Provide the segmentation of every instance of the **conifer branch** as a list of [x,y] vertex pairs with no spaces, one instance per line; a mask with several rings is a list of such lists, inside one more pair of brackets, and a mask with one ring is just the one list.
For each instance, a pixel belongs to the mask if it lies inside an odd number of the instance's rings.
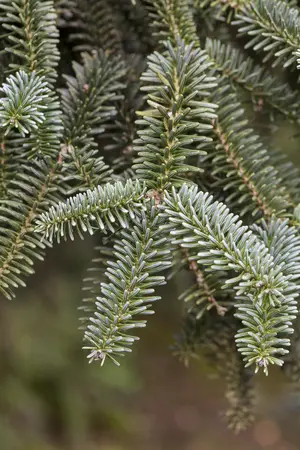
[[245,47],[246,49],[251,48],[255,51],[262,51],[266,54],[262,62],[273,61],[272,67],[281,66],[284,68],[295,65],[297,57],[296,53],[300,46],[300,24],[299,9],[291,7],[286,1],[276,0],[252,0],[244,2],[240,9],[233,24],[239,26],[239,32],[241,36],[247,35],[251,37]]
[[183,40],[185,43],[189,44],[193,43],[195,47],[200,46],[198,40],[196,29],[193,18],[193,14],[189,5],[189,0],[141,0],[141,3],[145,5],[151,20],[151,25],[154,30],[154,34],[161,43],[168,39],[175,47],[179,38]]
[[[251,111],[242,107],[251,94],[256,112],[271,112],[260,117],[270,122],[274,116],[299,124],[300,99],[296,85],[296,59],[300,67],[299,9],[296,0],[94,0],[2,0],[0,7],[0,25],[2,37],[0,44],[0,98],[0,292],[12,299],[15,291],[33,271],[34,260],[43,258],[45,250],[52,242],[98,231],[101,247],[85,282],[82,326],[89,361],[111,359],[118,364],[119,357],[129,351],[137,336],[128,334],[130,329],[144,327],[146,322],[137,318],[137,314],[153,314],[151,303],[159,299],[155,287],[165,283],[165,277],[158,273],[170,268],[173,274],[187,268],[195,282],[181,294],[186,314],[181,340],[175,349],[184,362],[204,350],[226,381],[229,408],[226,414],[230,427],[238,431],[253,422],[252,372],[246,368],[253,365],[267,373],[270,364],[286,365],[286,372],[299,383],[299,321],[297,317],[300,271],[300,180],[299,171],[279,152],[268,151],[267,136],[260,137],[249,127]],[[245,54],[224,43],[233,39],[237,24],[240,34],[248,38],[247,49],[265,53],[264,61],[258,55],[257,63]],[[289,68],[292,78],[281,72],[270,74],[269,62],[280,69]],[[201,50],[202,39],[209,34],[222,37],[221,41],[206,39],[206,49]],[[71,51],[86,50],[70,67]],[[66,73],[66,88],[59,90],[62,85],[57,71]],[[224,204],[244,217],[248,228]],[[155,46],[160,50],[149,56],[146,70],[146,56]],[[59,43],[57,24],[64,29]],[[58,42],[64,57],[59,65]],[[134,121],[137,108],[140,120]]]
[[57,153],[55,149],[59,146],[59,138],[61,131],[61,120],[60,116],[59,105],[51,90],[48,87],[44,77],[37,76],[35,72],[28,74],[22,70],[9,77],[0,90],[3,94],[0,100],[0,127],[4,129],[4,137],[15,129],[21,137],[15,142],[22,145],[18,152],[21,152],[29,158],[39,155],[55,157]]
[[5,130],[5,135],[9,133],[11,129],[16,128],[23,137],[39,127],[45,121],[44,111],[47,107],[47,101],[50,91],[45,85],[43,77],[36,76],[34,72],[29,75],[25,71],[20,71],[15,76],[11,75],[0,89],[2,96],[0,99],[0,124]]
[[88,232],[92,235],[95,229],[99,229],[104,232],[114,232],[116,224],[124,228],[128,227],[128,215],[132,220],[136,215],[137,210],[142,208],[142,200],[145,195],[145,187],[138,180],[133,182],[129,180],[124,186],[120,181],[112,185],[107,183],[103,188],[99,186],[93,190],[88,190],[84,193],[71,197],[65,202],[61,202],[50,208],[48,212],[42,214],[36,221],[36,232],[43,234],[44,238],[48,239],[52,242],[55,237],[59,243],[62,236],[65,240],[67,238],[74,239],[73,227],[82,238],[82,232]]
[[142,90],[148,91],[148,103],[151,108],[138,114],[144,117],[136,122],[142,128],[138,133],[139,137],[136,141],[135,150],[139,153],[133,166],[139,178],[146,181],[149,187],[162,191],[169,188],[171,184],[178,185],[182,183],[184,173],[200,171],[195,165],[186,164],[186,160],[195,155],[205,154],[202,150],[211,139],[206,135],[211,128],[209,121],[216,117],[215,112],[216,105],[205,101],[209,91],[215,87],[214,78],[207,76],[206,72],[210,65],[207,61],[207,55],[199,49],[193,49],[192,45],[187,46],[182,41],[178,41],[176,49],[169,43],[165,44],[167,50],[166,57],[156,52],[148,58],[149,62],[148,69],[141,78],[144,83]]
[[[33,259],[43,259],[45,243],[41,243],[37,236],[33,234],[33,219],[44,209],[46,197],[58,199],[57,190],[54,186],[50,187],[51,169],[59,152],[61,131],[61,123],[59,105],[52,89],[52,84],[56,77],[55,69],[58,62],[56,18],[52,0],[41,3],[34,0],[20,0],[12,3],[5,1],[1,3],[0,11],[8,13],[4,20],[3,27],[9,30],[7,51],[17,56],[18,62],[9,64],[12,69],[21,69],[15,76],[11,76],[3,86],[5,96],[1,99],[1,123],[9,134],[5,144],[6,158],[12,159],[14,163],[10,169],[15,170],[15,174],[8,173],[4,196],[0,201],[0,234],[1,238],[0,251],[0,291],[10,299],[14,295],[14,289],[24,284],[23,277],[33,273]],[[12,124],[18,130],[13,133],[9,124],[9,116]]]
[[35,72],[39,75],[44,75],[51,86],[54,83],[57,75],[56,70],[59,59],[59,53],[57,49],[58,39],[58,31],[56,27],[56,13],[54,7],[53,0],[16,0],[12,2],[11,0],[1,0],[0,9],[0,20],[3,24],[3,28],[8,31],[6,51],[12,53],[19,61],[18,63],[12,62],[9,67],[14,70],[23,70],[29,72]]
[[285,348],[291,344],[287,336],[292,333],[291,320],[295,319],[297,311],[295,297],[299,294],[295,291],[291,292],[287,277],[283,276],[279,267],[275,265],[272,257],[265,246],[239,220],[238,216],[233,216],[225,206],[218,202],[214,202],[211,196],[198,191],[196,187],[189,188],[184,184],[178,193],[173,189],[172,194],[166,194],[165,203],[162,214],[165,219],[169,220],[169,224],[161,228],[169,231],[174,245],[180,245],[187,248],[197,248],[197,262],[206,266],[210,265],[211,270],[234,270],[239,275],[225,283],[235,286],[238,302],[236,316],[241,319],[244,327],[237,333],[236,338],[237,345],[245,360],[247,366],[255,363],[257,371],[261,366],[268,374],[268,364],[274,364],[282,365],[283,361],[279,357],[289,351]]
[[226,201],[230,207],[238,210],[241,216],[251,213],[253,216],[262,215],[270,218],[273,214],[282,215],[291,207],[291,199],[287,190],[281,181],[280,175],[271,162],[270,157],[260,141],[259,137],[250,129],[241,104],[238,99],[236,93],[231,87],[227,80],[223,78],[210,100],[219,105],[217,119],[213,123],[216,147],[212,148],[208,158],[211,160],[212,172],[216,180],[214,186],[226,192]]
[[41,242],[38,236],[33,233],[33,221],[37,214],[41,209],[48,191],[50,178],[48,165],[40,162],[32,162],[31,166],[23,164],[22,171],[18,175],[17,179],[10,181],[8,194],[8,198],[0,199],[0,234],[1,238],[0,251],[0,291],[9,298],[14,297],[14,289],[20,286],[26,286],[22,278],[33,273],[33,265],[34,259],[43,259],[45,246],[48,242]]
[[[270,253],[273,257],[276,264],[281,266],[283,274],[289,278],[290,289],[296,292],[299,292],[300,264],[300,238],[297,229],[288,225],[288,221],[277,220],[274,219],[268,224],[264,220],[260,226],[254,224],[253,229],[260,237],[268,248]],[[289,353],[284,356],[283,372],[295,383],[295,387],[299,388],[300,377],[299,354],[300,331],[299,322],[299,313],[294,324],[295,331],[291,337],[291,348]]]
[[242,52],[228,44],[224,44],[218,40],[207,39],[205,46],[206,51],[214,64],[214,68],[223,76],[229,79],[237,86],[239,86],[251,94],[256,109],[266,106],[273,112],[280,114],[294,122],[299,122],[300,102],[300,96],[298,91],[292,91],[289,85],[278,78],[265,68],[255,64],[252,58],[244,56]]
[[62,90],[62,101],[64,124],[64,146],[65,152],[64,177],[68,194],[87,189],[93,189],[98,185],[109,180],[111,172],[104,162],[103,157],[99,155],[95,138],[104,131],[103,124],[116,115],[114,102],[123,98],[118,92],[123,88],[121,80],[125,72],[125,66],[120,58],[112,59],[100,50],[91,55],[83,53],[83,65],[74,62],[73,66],[76,77],[65,76],[67,83],[67,89]]
[[84,348],[90,351],[89,355],[90,361],[99,359],[102,365],[107,357],[111,359],[118,365],[117,357],[122,356],[126,352],[131,351],[130,346],[139,338],[126,334],[129,330],[146,326],[146,320],[137,320],[135,316],[140,314],[145,315],[154,314],[151,309],[152,303],[160,299],[160,296],[154,295],[154,287],[165,283],[165,276],[156,276],[157,273],[169,267],[171,257],[170,250],[166,248],[167,239],[159,232],[159,219],[156,206],[150,205],[146,211],[141,213],[131,231],[122,230],[119,237],[114,246],[114,259],[108,262],[108,267],[106,273],[106,282],[101,283],[101,297],[97,297],[96,311],[89,321],[85,335],[86,346]]

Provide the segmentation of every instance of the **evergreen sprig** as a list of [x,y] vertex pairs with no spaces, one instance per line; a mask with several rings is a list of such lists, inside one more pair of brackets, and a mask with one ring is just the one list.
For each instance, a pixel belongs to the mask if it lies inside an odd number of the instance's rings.
[[249,126],[242,106],[235,91],[225,79],[221,80],[211,99],[215,103],[219,105],[217,119],[213,121],[214,129],[214,147],[211,147],[208,158],[211,162],[211,172],[215,179],[212,185],[226,194],[226,201],[230,207],[238,211],[240,215],[251,214],[255,217],[263,216],[270,217],[274,214],[284,215],[288,209],[292,207],[291,200],[287,189],[284,185],[277,170],[273,165],[271,159],[260,138]]
[[100,49],[91,55],[87,53],[82,55],[83,64],[73,63],[75,77],[65,76],[68,88],[61,90],[64,128],[64,137],[63,152],[66,160],[63,174],[68,194],[87,189],[92,189],[110,179],[111,172],[99,153],[96,139],[104,130],[103,124],[116,115],[115,101],[123,99],[119,91],[123,88],[122,78],[125,73],[125,67],[123,61],[119,58],[112,59]]
[[114,246],[113,259],[107,262],[106,281],[101,283],[101,296],[97,297],[95,314],[90,317],[85,335],[86,347],[90,352],[88,356],[90,360],[99,359],[103,365],[106,357],[110,358],[118,365],[117,357],[123,356],[125,352],[131,351],[130,346],[139,338],[126,334],[130,330],[146,326],[146,321],[136,319],[136,315],[145,315],[154,314],[151,309],[152,303],[160,299],[160,296],[154,295],[154,287],[165,283],[165,277],[155,275],[171,265],[170,250],[166,248],[167,238],[159,232],[159,218],[156,207],[149,205],[146,211],[137,216],[136,224],[132,227],[132,231],[122,230]]
[[256,64],[252,58],[243,54],[240,50],[227,43],[225,44],[218,40],[214,40],[207,38],[205,48],[209,56],[214,64],[214,68],[223,76],[228,78],[234,85],[242,88],[246,91],[250,93],[256,110],[260,110],[267,107],[271,113],[280,114],[287,118],[293,122],[298,122],[299,117],[300,101],[299,91],[292,90],[288,84],[273,74],[266,68]]
[[[19,172],[17,177],[9,182],[8,187],[7,198],[0,198],[0,291],[9,298],[15,297],[14,290],[19,286],[25,286],[23,279],[34,272],[33,265],[35,259],[43,259],[45,246],[47,245],[47,241],[42,242],[39,236],[33,232],[34,228],[33,222],[36,216],[41,212],[45,206],[45,199],[51,179],[51,172],[47,163],[39,161],[32,161],[30,165],[24,164],[19,167]],[[57,199],[56,194],[53,198]]]
[[56,15],[54,7],[53,0],[47,0],[43,1],[35,0],[2,0],[0,6],[0,21],[3,27],[7,32],[7,43],[5,50],[11,53],[17,58],[17,62],[12,62],[10,66],[12,70],[18,70],[23,69],[24,71],[35,72],[39,75],[44,75],[50,84],[54,83],[57,76],[56,70],[59,60],[59,53],[57,47],[59,40],[58,31],[56,25]]
[[144,117],[136,123],[142,128],[138,133],[139,137],[135,143],[135,149],[138,153],[133,167],[137,173],[138,177],[146,181],[148,186],[162,191],[173,185],[180,185],[186,172],[201,171],[196,165],[187,164],[186,160],[192,156],[204,154],[203,149],[211,139],[207,134],[212,128],[210,121],[216,117],[215,111],[216,105],[205,100],[211,90],[215,87],[214,78],[208,76],[207,71],[210,65],[204,52],[178,41],[175,49],[170,43],[166,44],[167,54],[163,55],[157,52],[149,57],[148,70],[140,77],[144,83],[142,90],[148,92],[148,104],[150,108],[139,113]]
[[[300,239],[299,234],[296,228],[289,226],[287,221],[277,220],[273,219],[270,223],[263,221],[261,225],[254,225],[253,229],[260,237],[268,248],[276,264],[281,265],[283,274],[288,277],[291,288],[295,292],[299,291],[298,281],[300,277]],[[291,337],[291,348],[289,353],[284,356],[284,361],[283,370],[291,380],[295,383],[295,387],[299,389],[300,374],[299,357],[299,334],[300,330],[299,323],[299,313],[294,324],[295,331]]]
[[281,66],[284,68],[296,66],[296,61],[297,57],[296,52],[300,46],[300,24],[299,9],[296,7],[292,7],[285,1],[277,0],[274,8],[274,0],[250,0],[243,3],[239,11],[233,24],[239,27],[239,32],[241,36],[247,35],[251,38],[244,47],[247,48],[253,48],[254,51],[261,51],[265,53],[264,62],[271,60],[273,67]]
[[237,346],[244,357],[247,365],[256,364],[256,371],[261,366],[267,374],[269,363],[282,365],[284,361],[280,357],[289,351],[285,348],[291,344],[288,335],[292,333],[291,321],[295,319],[297,313],[296,300],[298,293],[290,289],[287,277],[283,276],[280,266],[274,265],[273,259],[265,245],[259,241],[247,226],[243,226],[238,216],[234,216],[225,205],[218,202],[213,202],[213,198],[194,187],[189,188],[184,184],[178,193],[173,189],[172,194],[166,194],[165,205],[162,214],[170,223],[163,226],[163,230],[169,230],[173,243],[188,248],[198,247],[197,260],[199,264],[209,265],[212,270],[235,271],[237,276],[228,279],[225,284],[232,284],[236,288],[237,309],[236,316],[241,319],[244,326],[236,335]]
[[37,129],[45,120],[44,110],[47,109],[47,101],[50,91],[45,85],[43,77],[38,77],[34,72],[30,75],[23,71],[19,71],[16,76],[11,75],[3,85],[0,90],[2,94],[0,101],[0,124],[5,130],[5,136],[14,128],[18,130],[22,137]]
[[45,237],[51,241],[55,238],[59,242],[61,237],[66,238],[74,239],[73,227],[82,238],[82,232],[88,232],[93,235],[95,229],[99,229],[104,232],[114,232],[116,223],[124,228],[129,227],[128,216],[133,220],[137,212],[142,206],[142,200],[145,195],[145,186],[138,181],[132,181],[128,180],[124,186],[121,182],[117,182],[113,185],[107,183],[103,188],[99,186],[93,190],[88,190],[84,193],[68,198],[67,202],[62,202],[50,208],[48,212],[43,213],[36,222],[36,232],[42,233]]
[[151,21],[151,26],[154,30],[154,34],[161,43],[168,39],[175,46],[179,37],[188,44],[193,42],[195,46],[199,46],[197,34],[192,11],[189,4],[189,0],[140,0],[147,10]]
[[25,285],[24,278],[33,272],[33,263],[35,259],[42,259],[47,241],[41,242],[37,235],[33,233],[33,221],[50,203],[59,199],[59,189],[55,184],[54,168],[60,151],[61,123],[60,108],[52,84],[55,80],[59,54],[56,48],[58,33],[53,2],[47,1],[41,4],[35,0],[2,2],[0,10],[3,27],[8,33],[5,51],[14,56],[10,65],[11,70],[19,70],[15,76],[11,76],[3,86],[5,94],[2,104],[2,116],[3,124],[7,123],[8,118],[11,114],[11,124],[15,130],[6,125],[7,136],[2,138],[1,151],[3,155],[2,176],[3,196],[0,200],[1,241],[0,246],[0,291],[9,298],[13,297],[15,288]]

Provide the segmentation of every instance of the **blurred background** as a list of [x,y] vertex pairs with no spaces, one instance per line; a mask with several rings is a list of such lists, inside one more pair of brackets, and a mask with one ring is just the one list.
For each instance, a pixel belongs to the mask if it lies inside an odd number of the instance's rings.
[[[149,319],[148,327],[140,332],[141,341],[134,345],[133,354],[126,357],[119,368],[108,362],[102,369],[99,363],[88,364],[85,353],[81,350],[82,333],[78,328],[80,313],[82,279],[93,255],[94,238],[88,238],[83,242],[65,243],[50,250],[45,263],[36,265],[36,273],[29,281],[27,289],[19,290],[16,300],[10,302],[0,297],[0,450],[248,450],[300,450],[300,397],[275,368],[268,377],[257,376],[258,420],[251,429],[237,436],[227,429],[222,413],[226,408],[223,380],[218,378],[201,357],[187,369],[172,355],[171,349],[174,335],[180,327],[181,306],[177,299],[185,275],[163,289],[163,301],[156,305],[156,315]],[[274,145],[286,151],[296,164],[300,166],[299,138],[289,124],[281,123],[272,136]],[[261,122],[262,134],[268,135],[269,131]]]

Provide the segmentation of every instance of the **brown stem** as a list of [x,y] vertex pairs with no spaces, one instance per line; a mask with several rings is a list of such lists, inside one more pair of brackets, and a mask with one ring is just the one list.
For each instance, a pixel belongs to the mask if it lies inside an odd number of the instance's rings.
[[241,161],[235,154],[231,149],[227,137],[223,131],[220,125],[214,119],[213,123],[214,129],[216,135],[223,147],[226,154],[227,154],[228,160],[234,167],[246,186],[247,186],[257,204],[259,208],[267,218],[273,216],[273,210],[268,206],[264,203],[264,199],[261,198],[259,192],[249,176],[246,173],[246,169],[242,166]]
[[224,316],[227,311],[227,308],[220,305],[219,304],[215,297],[211,294],[210,288],[207,282],[206,281],[205,276],[203,272],[199,267],[196,261],[194,260],[190,260],[190,256],[188,251],[186,248],[182,248],[182,253],[189,266],[189,270],[193,273],[196,279],[196,281],[199,287],[204,289],[204,291],[209,302],[211,302],[215,307],[217,311],[217,312],[220,316]]

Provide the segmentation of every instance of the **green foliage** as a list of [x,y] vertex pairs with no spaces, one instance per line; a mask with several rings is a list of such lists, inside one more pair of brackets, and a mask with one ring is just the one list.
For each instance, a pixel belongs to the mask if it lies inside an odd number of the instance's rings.
[[[135,318],[139,314],[152,314],[151,304],[160,298],[153,290],[165,282],[165,269],[174,277],[187,270],[194,283],[183,289],[179,299],[185,306],[185,319],[180,356],[185,362],[202,347],[226,378],[230,408],[227,414],[230,427],[239,430],[252,422],[252,366],[267,373],[270,364],[282,365],[284,361],[298,373],[298,289],[300,275],[299,212],[300,173],[279,148],[275,152],[270,136],[262,136],[257,121],[281,128],[280,120],[287,119],[295,129],[299,124],[300,101],[296,65],[300,49],[298,8],[295,2],[263,0],[193,0],[96,0],[91,3],[86,0],[3,0],[0,6],[1,41],[0,46],[0,233],[0,291],[10,299],[33,271],[34,260],[43,258],[46,246],[87,232],[98,237],[99,256],[91,265],[95,269],[85,282],[87,294],[82,309],[85,347],[89,350],[90,361],[111,359],[116,363],[138,337],[126,334],[131,329],[145,326],[146,321]],[[238,49],[237,28],[246,41],[245,50]],[[269,61],[277,69],[270,72]],[[60,63],[58,44],[63,56]]]
[[172,184],[178,186],[183,182],[182,173],[197,171],[201,169],[184,163],[186,159],[195,155],[204,154],[202,149],[209,140],[207,133],[211,128],[209,121],[216,117],[215,112],[216,105],[205,101],[209,91],[215,87],[214,79],[207,76],[205,72],[209,66],[206,54],[199,50],[193,50],[193,46],[186,46],[183,42],[179,41],[176,49],[168,43],[166,57],[156,52],[149,59],[148,71],[142,75],[142,81],[147,85],[141,88],[148,91],[148,103],[151,108],[140,113],[144,118],[136,123],[144,128],[138,132],[139,138],[136,142],[135,149],[138,153],[138,157],[134,162],[137,176],[146,181],[149,187],[161,190],[169,189]]
[[45,118],[43,110],[47,109],[47,97],[49,94],[49,90],[45,85],[43,77],[37,77],[33,72],[30,76],[26,72],[20,71],[14,76],[10,76],[7,80],[7,84],[4,84],[1,90],[4,95],[1,99],[1,103],[0,116],[1,124],[5,131],[4,135],[8,134],[12,128],[17,128],[22,137],[34,130],[38,129],[39,125],[44,122]]
[[185,42],[189,43],[193,42],[195,46],[198,46],[198,40],[195,25],[193,19],[192,11],[189,5],[189,0],[140,0],[145,6],[148,11],[152,26],[154,30],[154,34],[160,42],[162,42],[169,38],[171,42],[174,46],[178,38],[181,37]]
[[45,82],[45,78],[37,76],[35,72],[28,74],[21,70],[7,79],[7,83],[3,84],[1,89],[3,96],[0,100],[0,118],[1,126],[4,130],[4,136],[8,135],[12,130],[16,129],[22,138],[28,137],[19,141],[22,145],[18,148],[18,152],[27,153],[29,159],[36,155],[43,156],[56,156],[56,150],[59,146],[59,138],[61,131],[61,122],[58,102]]
[[218,117],[214,123],[214,145],[209,153],[208,161],[211,173],[215,178],[213,186],[226,194],[226,203],[237,211],[242,216],[249,214],[255,217],[261,216],[270,217],[274,214],[282,216],[291,205],[288,192],[281,180],[280,175],[273,165],[269,154],[258,135],[250,128],[242,106],[235,91],[230,85],[226,79],[221,79],[212,97],[212,101],[219,105],[218,112]]
[[226,280],[226,284],[233,285],[236,291],[235,295],[238,302],[236,315],[242,322],[244,327],[239,330],[236,336],[237,345],[245,360],[247,365],[255,364],[257,369],[262,366],[267,374],[269,363],[283,365],[280,356],[289,352],[285,347],[289,346],[290,342],[287,336],[292,333],[291,320],[295,319],[297,312],[295,297],[299,296],[295,290],[291,290],[287,277],[283,276],[280,265],[276,266],[265,245],[259,241],[251,231],[241,223],[238,216],[234,216],[224,204],[217,202],[213,202],[213,197],[198,191],[196,187],[189,188],[184,184],[178,193],[173,189],[172,194],[166,194],[165,204],[162,215],[169,220],[169,224],[164,225],[163,229],[171,233],[173,245],[180,245],[187,248],[197,248],[197,263],[209,266],[211,270],[234,271],[236,275]]
[[239,33],[242,35],[247,35],[251,38],[244,48],[252,48],[256,51],[261,51],[265,53],[263,61],[266,62],[270,60],[273,61],[272,66],[275,67],[281,65],[284,69],[290,66],[295,67],[297,56],[295,52],[299,49],[300,45],[299,35],[300,31],[300,26],[299,9],[296,7],[291,7],[287,2],[278,0],[275,7],[273,0],[253,0],[244,2],[237,15],[237,19],[233,23],[239,27]]
[[146,315],[153,314],[151,307],[152,302],[159,300],[160,296],[154,295],[154,287],[165,283],[165,277],[155,275],[170,266],[170,251],[164,247],[168,239],[160,233],[159,226],[160,219],[156,207],[150,205],[145,212],[141,213],[131,231],[122,230],[114,245],[113,258],[107,262],[108,267],[105,273],[105,281],[101,283],[101,296],[97,297],[96,310],[90,319],[85,334],[86,347],[90,352],[89,357],[91,361],[99,359],[103,365],[106,357],[110,358],[119,366],[119,362],[114,357],[121,356],[126,352],[130,351],[130,347],[138,337],[126,334],[129,330],[146,326],[146,320],[136,320],[135,315]]
[[31,72],[35,71],[39,75],[44,75],[50,83],[54,82],[57,76],[56,69],[59,59],[59,54],[57,49],[58,39],[58,31],[55,24],[56,16],[52,0],[47,0],[42,2],[38,0],[17,0],[13,2],[9,0],[2,0],[0,7],[0,20],[7,33],[5,50],[13,54],[16,58],[16,62],[12,62],[10,66],[12,70],[22,69]]
[[124,62],[120,58],[111,59],[101,49],[90,54],[86,53],[82,55],[83,65],[73,62],[75,77],[65,76],[67,87],[61,91],[63,113],[64,135],[63,151],[65,159],[63,174],[68,195],[87,188],[92,189],[98,185],[109,180],[111,172],[99,154],[96,139],[105,129],[103,124],[116,115],[115,102],[122,99],[119,90],[123,88],[121,80],[125,73]]
[[60,149],[61,127],[60,106],[50,84],[55,81],[58,56],[56,46],[58,33],[55,23],[55,15],[52,1],[40,3],[34,0],[24,2],[2,2],[1,7],[3,22],[3,28],[9,30],[6,51],[16,56],[16,62],[9,64],[12,70],[16,69],[20,70],[15,76],[11,75],[3,85],[2,92],[6,95],[2,98],[0,124],[7,136],[2,138],[1,150],[3,154],[2,178],[3,182],[3,196],[0,200],[0,291],[9,298],[13,297],[15,288],[25,285],[23,278],[33,273],[33,260],[43,258],[45,245],[33,231],[33,220],[49,203],[59,199],[59,188],[54,185],[55,176],[54,169]]
[[270,71],[258,64],[255,64],[254,60],[230,44],[224,44],[218,40],[207,39],[205,47],[209,56],[214,63],[215,69],[222,75],[230,80],[235,85],[242,88],[251,94],[252,100],[256,109],[264,109],[266,106],[272,114],[276,113],[285,116],[292,121],[298,121],[299,115],[300,99],[298,91],[292,90],[288,83],[284,82]]
[[92,191],[88,190],[82,194],[78,194],[74,197],[70,197],[66,202],[62,202],[55,206],[52,206],[48,212],[42,214],[36,222],[36,231],[43,234],[48,239],[52,241],[55,236],[58,243],[61,237],[74,239],[73,228],[76,228],[77,233],[82,237],[82,232],[88,232],[93,235],[94,229],[99,229],[105,232],[115,232],[115,222],[124,228],[129,226],[127,215],[133,220],[135,217],[135,213],[142,205],[141,200],[145,193],[145,186],[138,181],[133,182],[129,180],[125,185],[119,182],[114,185],[106,184],[103,189],[100,185]]
[[33,273],[33,263],[34,259],[42,259],[44,253],[45,243],[43,243],[38,235],[33,233],[33,221],[36,216],[44,205],[45,195],[46,189],[51,177],[48,164],[39,162],[32,162],[30,166],[24,164],[19,167],[20,171],[15,179],[9,181],[7,198],[0,199],[0,234],[1,238],[0,243],[0,291],[9,298],[14,297],[14,289],[19,286],[24,286],[23,277]]

